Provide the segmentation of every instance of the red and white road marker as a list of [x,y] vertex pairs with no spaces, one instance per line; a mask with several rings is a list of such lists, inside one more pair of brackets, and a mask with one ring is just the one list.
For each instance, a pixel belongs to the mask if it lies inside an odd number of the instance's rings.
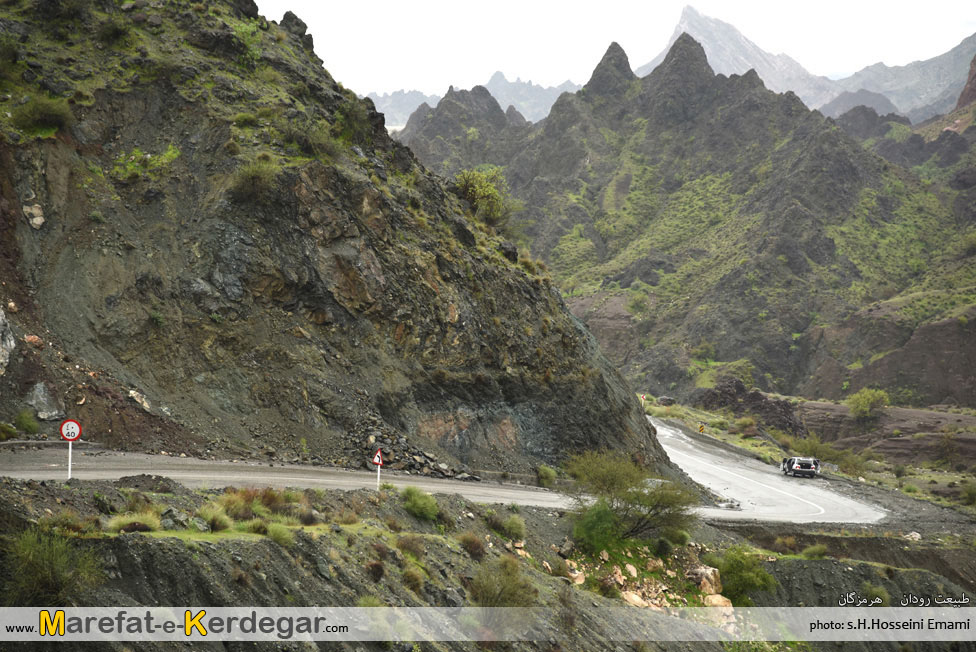
[[67,419],[60,424],[59,431],[62,438],[68,442],[68,480],[71,480],[72,460],[72,443],[80,438],[82,429],[80,423],[72,419]]

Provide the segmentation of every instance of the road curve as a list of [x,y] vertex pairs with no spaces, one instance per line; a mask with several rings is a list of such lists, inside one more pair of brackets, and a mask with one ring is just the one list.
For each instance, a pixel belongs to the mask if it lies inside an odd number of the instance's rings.
[[675,427],[648,417],[658,431],[658,439],[673,463],[680,467],[694,480],[728,500],[738,504],[738,509],[700,508],[700,515],[709,519],[780,521],[800,523],[832,522],[871,523],[880,520],[885,514],[881,509],[842,496],[830,489],[828,481],[822,478],[811,479],[786,477],[778,468],[690,437]]
[[[268,486],[349,490],[376,487],[376,472],[355,471],[335,468],[289,465],[215,461],[107,451],[89,452],[74,451],[71,477],[83,480],[115,480],[124,476],[150,474],[166,476],[188,487]],[[491,482],[466,482],[384,473],[381,481],[400,487],[415,486],[432,493],[457,494],[476,502],[514,504],[560,509],[569,508],[570,500],[564,495],[539,488]],[[39,450],[15,451],[0,448],[0,475],[18,479],[63,480],[67,479],[67,450],[56,446]]]

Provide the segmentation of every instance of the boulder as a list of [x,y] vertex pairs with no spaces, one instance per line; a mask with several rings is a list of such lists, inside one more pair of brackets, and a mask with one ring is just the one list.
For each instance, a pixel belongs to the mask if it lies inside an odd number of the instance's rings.
[[16,342],[10,325],[3,310],[0,308],[0,376],[4,375],[10,359],[10,356],[16,346]]
[[706,595],[703,602],[708,607],[718,607],[731,609],[732,605],[731,601],[724,596],[717,594]]
[[33,387],[27,402],[30,406],[34,408],[39,419],[46,421],[61,419],[65,416],[64,409],[59,400],[53,395],[44,382],[38,382]]
[[647,561],[646,568],[647,571],[652,572],[660,571],[664,569],[664,564],[662,560],[658,558],[652,558]]
[[706,566],[700,566],[686,571],[686,577],[695,583],[704,594],[714,594],[721,593],[722,589],[719,570],[715,568]]
[[629,563],[625,565],[624,570],[633,578],[637,578],[637,569],[631,564]]
[[620,592],[623,601],[633,606],[641,608],[646,608],[648,604],[639,594],[629,591]]
[[669,396],[661,396],[657,398],[657,404],[663,406],[670,406],[675,404],[675,399]]

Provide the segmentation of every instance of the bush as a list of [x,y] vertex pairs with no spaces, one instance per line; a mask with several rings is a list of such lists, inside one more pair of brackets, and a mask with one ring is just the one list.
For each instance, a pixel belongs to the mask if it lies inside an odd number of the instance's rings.
[[546,465],[540,465],[537,469],[537,475],[538,485],[542,487],[550,487],[554,484],[556,477],[556,471],[552,468]]
[[402,579],[405,586],[416,594],[420,594],[423,590],[424,584],[424,575],[420,570],[413,566],[412,566],[403,571]]
[[896,478],[900,478],[904,477],[907,473],[907,469],[906,465],[902,464],[897,464],[894,468],[894,474]]
[[669,558],[673,551],[673,545],[668,539],[661,537],[656,540],[654,551],[657,557],[661,559]]
[[385,576],[385,567],[382,561],[374,560],[366,564],[365,569],[373,582],[378,582]]
[[662,536],[676,546],[685,546],[691,541],[691,535],[685,530],[674,528],[665,528],[662,531]]
[[268,535],[268,524],[264,519],[258,518],[253,519],[237,523],[235,529],[245,532],[261,535]]
[[306,122],[282,121],[275,126],[286,143],[296,146],[302,153],[309,156],[334,158],[340,152],[341,146],[335,139],[327,126],[316,122]]
[[484,165],[472,170],[463,170],[456,175],[455,180],[460,197],[471,204],[475,217],[492,227],[503,228],[507,223],[511,215],[522,208],[521,204],[510,197],[508,185],[501,168],[496,166]]
[[368,608],[387,607],[386,603],[376,596],[368,595],[363,595],[357,601],[357,606],[363,608]]
[[397,539],[396,547],[403,552],[411,555],[418,560],[423,558],[426,550],[424,539],[417,535],[406,535]]
[[60,607],[76,602],[79,596],[99,583],[102,577],[101,562],[91,550],[81,550],[71,545],[69,540],[59,535],[41,532],[37,529],[29,529],[12,536],[8,543],[4,563],[8,578],[5,588],[5,603],[10,606],[39,606]]
[[874,585],[866,581],[862,585],[862,591],[869,602],[874,602],[875,599],[880,599],[880,602],[878,606],[886,607],[890,606],[891,599],[888,591],[883,586]]
[[485,555],[485,545],[481,538],[476,534],[469,531],[457,536],[462,547],[469,555],[473,559],[480,561]]
[[148,512],[130,513],[114,516],[109,522],[107,526],[108,531],[120,533],[131,532],[140,532],[157,531],[161,528],[160,519],[154,512]]
[[294,542],[294,533],[287,527],[279,523],[272,523],[267,525],[267,537],[282,547],[290,547]]
[[913,494],[918,492],[920,490],[915,485],[909,484],[905,484],[902,489],[904,493]]
[[43,96],[39,96],[26,103],[15,108],[12,113],[12,122],[14,126],[23,131],[50,129],[63,129],[71,125],[74,119],[67,101],[61,98],[55,99]]
[[620,543],[615,533],[618,529],[615,516],[607,505],[605,501],[600,500],[579,515],[573,528],[573,538],[577,545],[585,551],[594,554],[606,549],[615,547]]
[[824,544],[814,544],[803,549],[801,553],[802,556],[807,559],[820,559],[825,557],[827,553],[827,546]]
[[96,516],[81,518],[75,510],[69,508],[52,515],[42,517],[38,522],[38,528],[45,532],[79,534],[92,533],[97,532],[101,529],[99,521]]
[[739,545],[729,548],[723,555],[709,554],[703,559],[704,563],[719,569],[723,590],[723,594],[731,600],[734,606],[751,606],[752,602],[747,594],[758,591],[769,591],[775,588],[778,583],[772,575],[763,569],[759,561],[746,546]]
[[254,114],[246,112],[235,114],[234,123],[237,127],[254,127],[258,125],[258,119]]
[[359,519],[358,515],[353,511],[348,509],[344,509],[336,518],[337,522],[344,525],[352,525],[358,523]]
[[112,18],[100,25],[97,32],[97,38],[102,42],[106,44],[113,44],[127,37],[129,30],[128,24],[118,19]]
[[524,519],[520,516],[512,514],[502,522],[502,533],[509,538],[516,540],[524,539],[526,531]]
[[964,504],[969,505],[976,505],[976,484],[968,483],[961,488],[961,499]]
[[889,396],[885,391],[865,387],[847,398],[845,402],[849,409],[851,416],[860,419],[868,419],[876,416],[876,411],[889,403]]
[[493,563],[483,564],[471,582],[471,592],[475,602],[482,607],[530,607],[536,602],[537,592],[531,581],[522,576],[517,559],[509,555],[505,555]]
[[402,524],[393,516],[388,516],[385,520],[385,524],[390,531],[395,533],[399,533],[403,528]]
[[33,412],[29,409],[23,409],[17,413],[14,419],[14,426],[20,431],[29,434],[36,434],[39,429],[39,425],[37,421],[34,417]]
[[258,159],[245,163],[233,173],[231,181],[231,190],[234,197],[239,200],[260,201],[267,200],[275,188],[277,176],[280,172],[280,166],[273,161]]
[[786,554],[795,552],[797,544],[796,538],[793,536],[788,536],[782,537],[776,537],[773,547],[773,549]]
[[588,511],[589,496],[602,500],[613,516],[611,539],[647,538],[662,528],[688,529],[696,518],[690,510],[698,499],[688,491],[670,482],[660,481],[649,487],[652,475],[629,460],[620,460],[618,454],[589,452],[571,458],[567,466],[570,475],[576,480],[576,498],[582,514]]
[[417,518],[432,521],[436,518],[439,512],[439,507],[435,498],[431,495],[415,487],[410,486],[402,490],[401,495],[406,511]]
[[5,441],[9,439],[13,439],[17,434],[17,429],[12,425],[6,423],[0,422],[0,442]]
[[226,513],[221,505],[217,503],[209,503],[202,506],[196,511],[196,515],[205,521],[212,531],[216,532],[228,529],[233,525],[233,521]]

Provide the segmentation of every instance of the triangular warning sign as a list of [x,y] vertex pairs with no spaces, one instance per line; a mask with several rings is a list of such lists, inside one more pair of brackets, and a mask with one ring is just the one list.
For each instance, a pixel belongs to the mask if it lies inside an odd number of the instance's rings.
[[378,449],[372,459],[373,464],[378,466],[382,466],[383,464],[381,449]]

